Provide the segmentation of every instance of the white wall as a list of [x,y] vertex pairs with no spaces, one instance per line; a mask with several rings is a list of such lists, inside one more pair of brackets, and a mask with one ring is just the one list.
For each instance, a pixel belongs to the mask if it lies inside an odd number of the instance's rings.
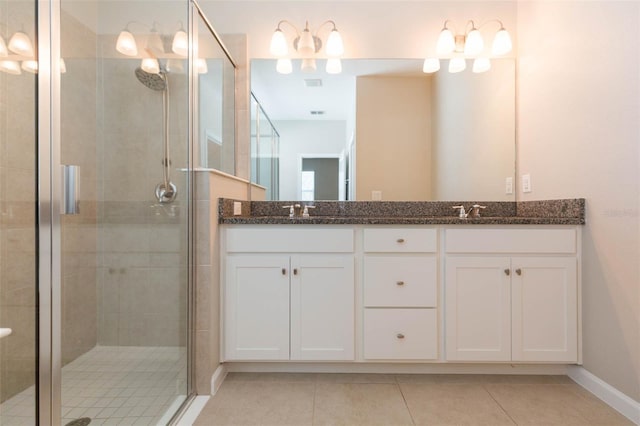
[[334,154],[338,157],[344,149],[347,137],[346,121],[318,120],[302,120],[298,121],[278,120],[273,123],[280,136],[280,192],[279,199],[284,200],[296,200],[300,198],[297,192],[298,179],[291,179],[298,176],[299,154]]
[[639,167],[640,124],[640,3],[607,1],[589,2],[557,2],[533,1],[518,3],[519,60],[519,80],[518,153],[520,173],[531,173],[533,193],[519,195],[522,200],[580,197],[587,198],[587,222],[583,235],[583,306],[584,368],[636,400],[640,401],[640,231],[639,223],[640,191]]

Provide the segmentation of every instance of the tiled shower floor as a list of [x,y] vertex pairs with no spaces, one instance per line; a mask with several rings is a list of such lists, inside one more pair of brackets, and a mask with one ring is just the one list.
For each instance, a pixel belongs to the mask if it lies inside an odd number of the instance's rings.
[[[114,347],[98,346],[63,367],[62,400],[63,425],[75,419],[86,417],[92,418],[90,426],[105,425],[149,425],[164,424],[182,401],[186,392],[186,350],[182,347]],[[34,425],[33,409],[35,388],[31,387],[1,404],[0,409],[0,425],[5,426]]]

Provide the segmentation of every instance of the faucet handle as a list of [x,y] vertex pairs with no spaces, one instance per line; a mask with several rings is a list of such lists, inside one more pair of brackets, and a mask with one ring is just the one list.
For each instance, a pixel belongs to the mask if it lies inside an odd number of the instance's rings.
[[470,213],[473,218],[477,218],[481,217],[480,212],[481,209],[485,209],[487,207],[478,204],[474,204],[471,208]]
[[460,205],[458,206],[454,206],[451,208],[455,209],[459,209],[459,218],[466,218],[468,214],[465,210],[465,209],[464,205]]
[[294,217],[294,205],[285,205],[287,206],[282,206],[282,208],[289,209],[289,217],[292,218]]
[[317,207],[315,206],[309,206],[305,205],[304,207],[303,214],[303,218],[309,218],[309,210],[307,209],[314,209]]

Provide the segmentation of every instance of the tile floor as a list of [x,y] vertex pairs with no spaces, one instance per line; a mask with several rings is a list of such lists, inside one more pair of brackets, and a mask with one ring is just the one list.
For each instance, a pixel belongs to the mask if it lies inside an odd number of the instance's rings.
[[230,373],[216,395],[211,398],[196,421],[195,426],[234,425],[448,425],[455,426],[470,425],[593,426],[633,425],[632,423],[565,376],[447,375],[310,374],[277,373]]
[[[167,422],[161,421],[165,412],[169,410],[181,395],[186,393],[186,352],[184,347],[118,347],[98,346],[63,367],[62,373],[62,425],[80,417],[91,417],[91,426],[108,425],[154,425]],[[31,387],[1,404],[0,409],[0,426],[30,426],[35,424],[33,409],[35,389]]]

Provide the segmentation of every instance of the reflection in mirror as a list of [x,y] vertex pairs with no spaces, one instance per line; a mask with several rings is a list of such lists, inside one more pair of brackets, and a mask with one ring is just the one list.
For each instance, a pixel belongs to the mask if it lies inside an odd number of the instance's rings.
[[[513,59],[494,59],[488,72],[477,74],[469,70],[451,74],[444,63],[440,72],[424,75],[421,60],[389,59],[356,59],[343,61],[343,72],[338,75],[325,74],[321,63],[315,73],[301,73],[295,63],[293,74],[283,75],[275,72],[275,60],[258,59],[251,62],[251,89],[279,135],[279,151],[269,153],[279,164],[279,180],[270,182],[275,188],[269,192],[280,195],[269,199],[292,200],[310,199],[321,200],[480,200],[513,201],[515,195],[506,193],[505,180],[514,176],[515,162],[515,63]],[[259,156],[252,144],[252,158]],[[254,173],[251,180],[257,182],[258,178]]]
[[198,74],[199,110],[199,145],[201,166],[222,171],[231,175],[235,174],[235,118],[234,114],[235,96],[235,66],[211,32],[201,16],[199,16],[198,27],[198,57],[195,64]]

